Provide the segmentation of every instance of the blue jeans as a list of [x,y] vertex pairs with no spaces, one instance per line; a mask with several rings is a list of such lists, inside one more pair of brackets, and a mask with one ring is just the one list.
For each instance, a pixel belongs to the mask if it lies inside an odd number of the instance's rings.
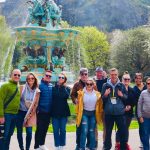
[[142,123],[141,124],[141,129],[143,133],[142,144],[143,142],[143,150],[150,150],[150,146],[149,142],[150,136],[150,118],[144,118],[144,122]]
[[83,114],[81,124],[81,129],[80,144],[80,148],[83,150],[85,150],[86,144],[86,140],[88,133],[89,135],[89,139],[90,141],[89,146],[90,150],[95,149],[96,139],[95,140],[95,135],[96,121],[95,114],[94,114],[90,116],[85,115],[87,114]]
[[53,129],[54,139],[55,145],[56,147],[61,146],[65,146],[66,144],[66,131],[67,117],[63,117],[59,118],[52,118],[52,123]]
[[13,135],[16,123],[16,121],[17,115],[13,114],[4,114],[5,119],[5,123],[4,138],[4,150],[9,150],[10,140],[12,135]]
[[112,146],[111,139],[112,132],[114,124],[115,123],[116,123],[120,136],[120,150],[126,150],[126,125],[125,116],[123,115],[113,116],[115,115],[105,115],[105,120],[106,134],[104,142],[104,150],[110,150]]
[[[17,129],[17,137],[20,149],[23,150],[24,150],[23,141],[23,134],[22,136],[23,132],[23,125],[25,116],[27,112],[25,111],[19,111],[18,115],[17,116],[17,121],[16,125]],[[32,127],[26,127],[26,150],[29,150],[30,148],[32,136]]]

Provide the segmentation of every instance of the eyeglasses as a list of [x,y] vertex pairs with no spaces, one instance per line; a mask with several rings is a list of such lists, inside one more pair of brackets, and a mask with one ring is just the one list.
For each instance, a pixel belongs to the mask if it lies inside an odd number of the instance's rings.
[[130,78],[124,78],[125,81],[130,81]]
[[15,77],[20,77],[22,75],[18,74],[14,74]]
[[53,76],[45,74],[45,76],[51,78]]
[[57,78],[61,79],[65,79],[65,77],[58,76],[60,77]]
[[150,83],[147,83],[147,85],[150,85]]
[[93,83],[86,83],[87,86],[93,86]]
[[81,73],[81,76],[87,76],[89,74],[85,73]]
[[35,78],[27,78],[27,80],[35,80]]

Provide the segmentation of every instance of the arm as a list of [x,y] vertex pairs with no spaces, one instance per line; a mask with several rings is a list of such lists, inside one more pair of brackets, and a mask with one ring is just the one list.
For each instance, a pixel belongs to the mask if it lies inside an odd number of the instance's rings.
[[78,95],[77,92],[77,83],[75,83],[71,91],[71,95],[70,95],[73,103],[76,104],[76,100]]
[[138,115],[138,118],[142,118],[142,114],[143,100],[143,94],[141,93],[138,103],[138,107],[137,111]]

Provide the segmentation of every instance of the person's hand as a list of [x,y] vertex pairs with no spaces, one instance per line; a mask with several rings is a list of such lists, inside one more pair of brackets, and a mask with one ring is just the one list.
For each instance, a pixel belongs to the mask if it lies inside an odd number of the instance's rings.
[[109,87],[108,90],[107,88],[104,94],[105,98],[106,97],[110,94],[111,91]]
[[123,95],[122,91],[118,90],[118,96],[123,97]]
[[0,124],[4,124],[5,120],[5,118],[3,117],[1,118],[0,119]]
[[127,111],[131,110],[131,106],[129,105],[128,104],[125,108],[125,111]]
[[75,104],[78,104],[78,99],[76,99],[75,102]]
[[143,117],[140,117],[139,119],[140,123],[143,123],[144,121]]

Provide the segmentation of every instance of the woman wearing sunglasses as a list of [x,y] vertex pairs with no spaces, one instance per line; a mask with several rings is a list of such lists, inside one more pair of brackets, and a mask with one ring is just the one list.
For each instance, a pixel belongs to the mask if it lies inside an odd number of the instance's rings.
[[[36,125],[36,110],[38,103],[39,99],[40,91],[38,88],[38,81],[34,74],[33,73],[29,73],[26,78],[26,84],[22,86],[21,87],[21,95],[20,108],[18,113],[16,127],[17,125],[17,137],[20,149],[21,150],[29,150],[30,148],[31,141],[32,137],[32,126]],[[22,137],[23,130],[23,126],[27,127],[26,128],[26,148],[24,148],[23,141],[23,135]]]
[[96,142],[95,134],[96,124],[100,124],[100,123],[102,120],[102,116],[103,110],[102,101],[100,93],[94,90],[94,83],[93,79],[87,79],[85,88],[83,90],[79,90],[78,93],[78,101],[77,114],[76,123],[78,127],[81,125],[81,129],[80,144],[80,148],[81,150],[85,150],[86,146],[86,139],[88,134],[90,142],[89,146],[89,149],[91,150],[95,150],[95,146]]
[[70,93],[70,88],[66,86],[67,77],[66,76],[64,73],[60,73],[58,77],[58,81],[57,84],[53,87],[52,92],[52,113],[51,111],[52,118],[52,122],[54,137],[55,146],[56,150],[63,150],[65,145],[66,145],[66,131],[67,117],[70,116],[70,112],[68,103],[67,102],[68,97],[69,99]]
[[[130,87],[130,83],[131,79],[129,73],[127,72],[125,72],[122,78],[122,82],[125,86],[126,89],[128,93],[128,98],[125,102],[125,111],[126,127],[126,135],[123,136],[126,136],[126,150],[131,150],[130,146],[128,145],[129,133],[129,128],[132,120],[133,114],[133,107],[135,106],[135,102],[134,99],[135,95],[134,91],[132,87]],[[116,135],[116,141],[115,150],[120,150],[120,140],[119,133],[117,130]]]

